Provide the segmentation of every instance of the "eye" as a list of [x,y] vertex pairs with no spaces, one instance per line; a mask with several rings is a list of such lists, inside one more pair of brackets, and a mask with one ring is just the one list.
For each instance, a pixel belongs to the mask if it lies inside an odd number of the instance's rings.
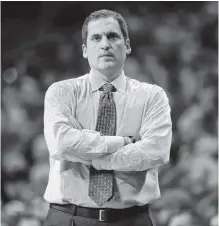
[[92,38],[92,40],[96,41],[100,41],[101,40],[101,36],[99,35],[94,35]]
[[113,40],[115,40],[119,38],[119,35],[115,33],[109,33],[108,35],[108,39]]

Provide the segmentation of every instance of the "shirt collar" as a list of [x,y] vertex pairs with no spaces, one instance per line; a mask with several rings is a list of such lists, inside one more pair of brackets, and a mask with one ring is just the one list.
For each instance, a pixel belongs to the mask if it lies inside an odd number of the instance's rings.
[[[92,92],[96,91],[97,90],[101,87],[107,82],[105,81],[104,81],[100,73],[95,73],[91,70],[89,74],[89,81],[91,86]],[[121,93],[125,93],[126,83],[126,78],[123,70],[122,73],[114,80],[110,83],[117,89],[117,91]]]

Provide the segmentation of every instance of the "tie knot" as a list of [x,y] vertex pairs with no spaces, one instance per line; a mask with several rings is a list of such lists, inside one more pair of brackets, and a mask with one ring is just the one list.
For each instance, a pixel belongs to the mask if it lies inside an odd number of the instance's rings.
[[103,85],[100,89],[102,91],[106,94],[111,92],[115,92],[116,90],[116,89],[111,83],[107,83]]

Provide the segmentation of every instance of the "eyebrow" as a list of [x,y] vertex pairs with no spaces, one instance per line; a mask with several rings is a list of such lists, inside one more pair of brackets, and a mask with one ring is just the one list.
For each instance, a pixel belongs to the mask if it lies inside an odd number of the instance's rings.
[[[121,37],[122,36],[117,33],[118,32],[111,31],[107,33],[106,32],[106,36],[108,36],[113,35],[117,37]],[[91,35],[91,38],[101,36],[103,35],[101,34],[96,33],[95,35],[95,33]]]
[[121,37],[117,32],[112,31],[110,32],[109,33],[108,31],[107,36],[113,35],[117,37]]
[[118,33],[114,31],[111,31],[106,34],[108,35],[113,35],[111,34],[116,35],[120,35]]
[[92,34],[91,37],[100,36],[102,35],[100,34]]

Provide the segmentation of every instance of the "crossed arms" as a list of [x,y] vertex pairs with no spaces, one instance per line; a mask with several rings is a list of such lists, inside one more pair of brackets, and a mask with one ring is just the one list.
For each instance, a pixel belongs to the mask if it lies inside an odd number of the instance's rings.
[[101,136],[99,132],[91,130],[82,129],[80,125],[74,117],[75,113],[74,103],[75,97],[64,83],[54,83],[46,92],[45,100],[44,123],[44,133],[51,158],[76,162],[80,162],[87,165],[93,165],[96,169],[100,169],[124,171],[140,171],[159,166],[168,162],[172,136],[172,127],[170,115],[170,109],[167,96],[161,88],[155,86],[156,91],[153,92],[144,112],[140,131],[139,132],[141,140],[127,145],[124,144],[124,138],[120,136]]

